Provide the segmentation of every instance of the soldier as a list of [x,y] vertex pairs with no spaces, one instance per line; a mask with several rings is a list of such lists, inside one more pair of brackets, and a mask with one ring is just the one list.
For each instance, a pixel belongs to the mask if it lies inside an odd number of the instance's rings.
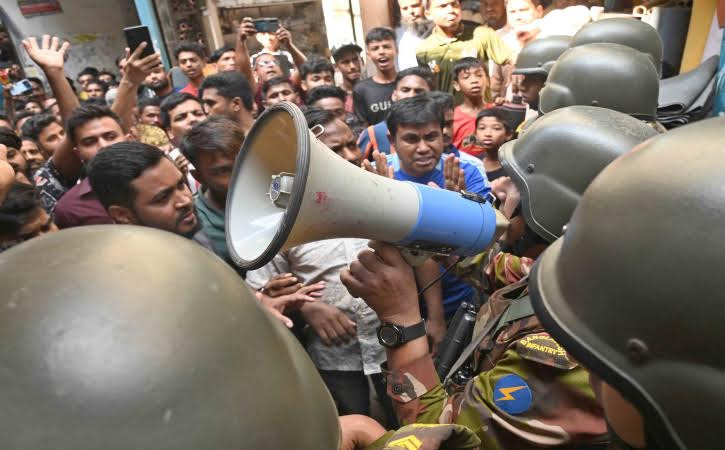
[[[470,427],[482,441],[482,448],[503,449],[526,448],[533,446],[588,447],[606,444],[606,426],[602,413],[588,382],[588,373],[546,333],[534,315],[528,299],[525,272],[505,282],[521,281],[496,292],[482,308],[477,320],[474,340],[458,361],[463,362],[476,349],[473,368],[475,377],[459,390],[451,384],[452,394],[447,393],[438,378],[424,338],[419,338],[420,316],[412,272],[395,248],[384,244],[371,243],[375,253],[365,250],[341,278],[352,294],[360,296],[375,310],[383,324],[377,333],[382,344],[387,346],[388,392],[403,423],[454,423]],[[550,242],[559,236],[579,198],[595,175],[615,158],[656,133],[645,124],[619,112],[591,107],[569,107],[539,119],[523,137],[504,146],[501,152],[502,161],[516,187],[508,186],[502,210],[514,219],[519,210],[532,231],[540,240],[525,239],[527,243]]]
[[251,292],[220,258],[182,237],[150,228],[115,225],[77,228],[33,239],[0,254],[0,285],[3,289],[3,304],[0,310],[0,411],[0,448],[11,450],[90,449],[120,450],[337,449],[340,444],[340,429],[332,400],[310,360],[291,334],[256,305]]
[[559,108],[575,105],[588,105],[612,109],[632,116],[642,120],[651,121],[656,119],[659,88],[659,76],[648,55],[623,45],[606,43],[594,43],[571,48],[561,55],[549,72],[546,84],[540,93],[539,111],[544,115]]
[[625,45],[648,55],[660,75],[662,67],[663,44],[658,32],[654,27],[635,18],[627,18],[619,17],[594,21],[583,26],[571,39],[570,47],[574,47],[594,43],[611,43]]
[[714,118],[671,131],[647,142],[614,162],[596,178],[578,204],[564,236],[549,247],[535,265],[531,280],[533,306],[543,325],[571,355],[592,371],[593,386],[603,405],[614,441],[618,441],[621,448],[696,449],[722,448],[722,411],[725,407],[725,361],[722,348],[725,280],[709,267],[718,267],[725,249],[722,236],[725,184],[721,175],[725,169],[723,154],[725,118]]
[[538,110],[539,102],[539,93],[546,81],[549,71],[560,55],[569,48],[570,36],[551,36],[532,41],[523,48],[518,56],[513,74],[521,77],[518,86],[518,92],[532,110]]

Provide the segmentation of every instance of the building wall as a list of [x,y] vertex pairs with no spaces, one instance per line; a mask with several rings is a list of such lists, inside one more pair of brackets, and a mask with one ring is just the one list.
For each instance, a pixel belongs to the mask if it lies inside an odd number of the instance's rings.
[[19,45],[23,37],[29,36],[56,35],[71,42],[71,49],[66,68],[68,75],[74,78],[77,73],[85,67],[91,65],[100,69],[105,68],[116,72],[115,58],[121,56],[126,45],[123,28],[139,24],[133,0],[62,0],[63,13],[24,18],[20,12],[17,2],[3,1],[3,7],[11,23],[10,30],[20,32],[21,37],[12,32],[12,38],[18,49],[20,59],[30,76],[38,74],[38,70],[32,63]]

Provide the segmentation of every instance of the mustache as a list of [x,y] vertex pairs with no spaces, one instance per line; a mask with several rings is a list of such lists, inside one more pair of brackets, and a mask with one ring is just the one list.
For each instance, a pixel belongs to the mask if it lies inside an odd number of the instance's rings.
[[177,216],[176,221],[176,226],[180,225],[180,224],[187,215],[191,212],[196,218],[196,212],[195,208],[192,203],[192,205],[187,208],[186,208],[180,212]]

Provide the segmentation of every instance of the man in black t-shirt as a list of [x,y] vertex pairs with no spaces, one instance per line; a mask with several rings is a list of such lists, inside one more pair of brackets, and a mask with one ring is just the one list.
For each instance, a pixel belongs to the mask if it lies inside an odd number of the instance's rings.
[[391,97],[397,72],[395,64],[397,53],[395,34],[391,28],[377,27],[370,30],[366,36],[366,54],[376,67],[376,72],[371,78],[358,82],[355,86],[353,93],[354,109],[361,122],[371,125],[378,123],[384,119],[391,103]]

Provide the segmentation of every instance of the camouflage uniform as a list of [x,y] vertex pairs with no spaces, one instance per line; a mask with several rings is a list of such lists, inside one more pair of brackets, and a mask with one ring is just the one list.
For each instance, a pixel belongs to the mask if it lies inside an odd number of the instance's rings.
[[[438,379],[429,356],[387,374],[388,392],[403,423],[453,423],[466,426],[476,433],[485,449],[515,449],[535,446],[590,447],[606,443],[606,424],[601,410],[589,385],[588,374],[568,353],[545,332],[535,316],[531,315],[494,328],[497,332],[490,334],[481,341],[473,359],[476,376],[464,386],[452,386],[450,395]],[[494,281],[495,285],[510,284],[493,294],[479,311],[474,336],[502,314],[507,305],[524,297],[528,291],[526,276],[533,261],[528,258],[519,258],[510,254],[498,253],[492,257],[480,255],[474,263],[463,261],[464,271],[479,276],[470,281],[477,286]]]
[[428,450],[446,449],[457,450],[478,449],[481,443],[474,433],[466,427],[458,425],[411,424],[396,431],[390,431],[365,449],[368,450],[382,450],[405,449]]

